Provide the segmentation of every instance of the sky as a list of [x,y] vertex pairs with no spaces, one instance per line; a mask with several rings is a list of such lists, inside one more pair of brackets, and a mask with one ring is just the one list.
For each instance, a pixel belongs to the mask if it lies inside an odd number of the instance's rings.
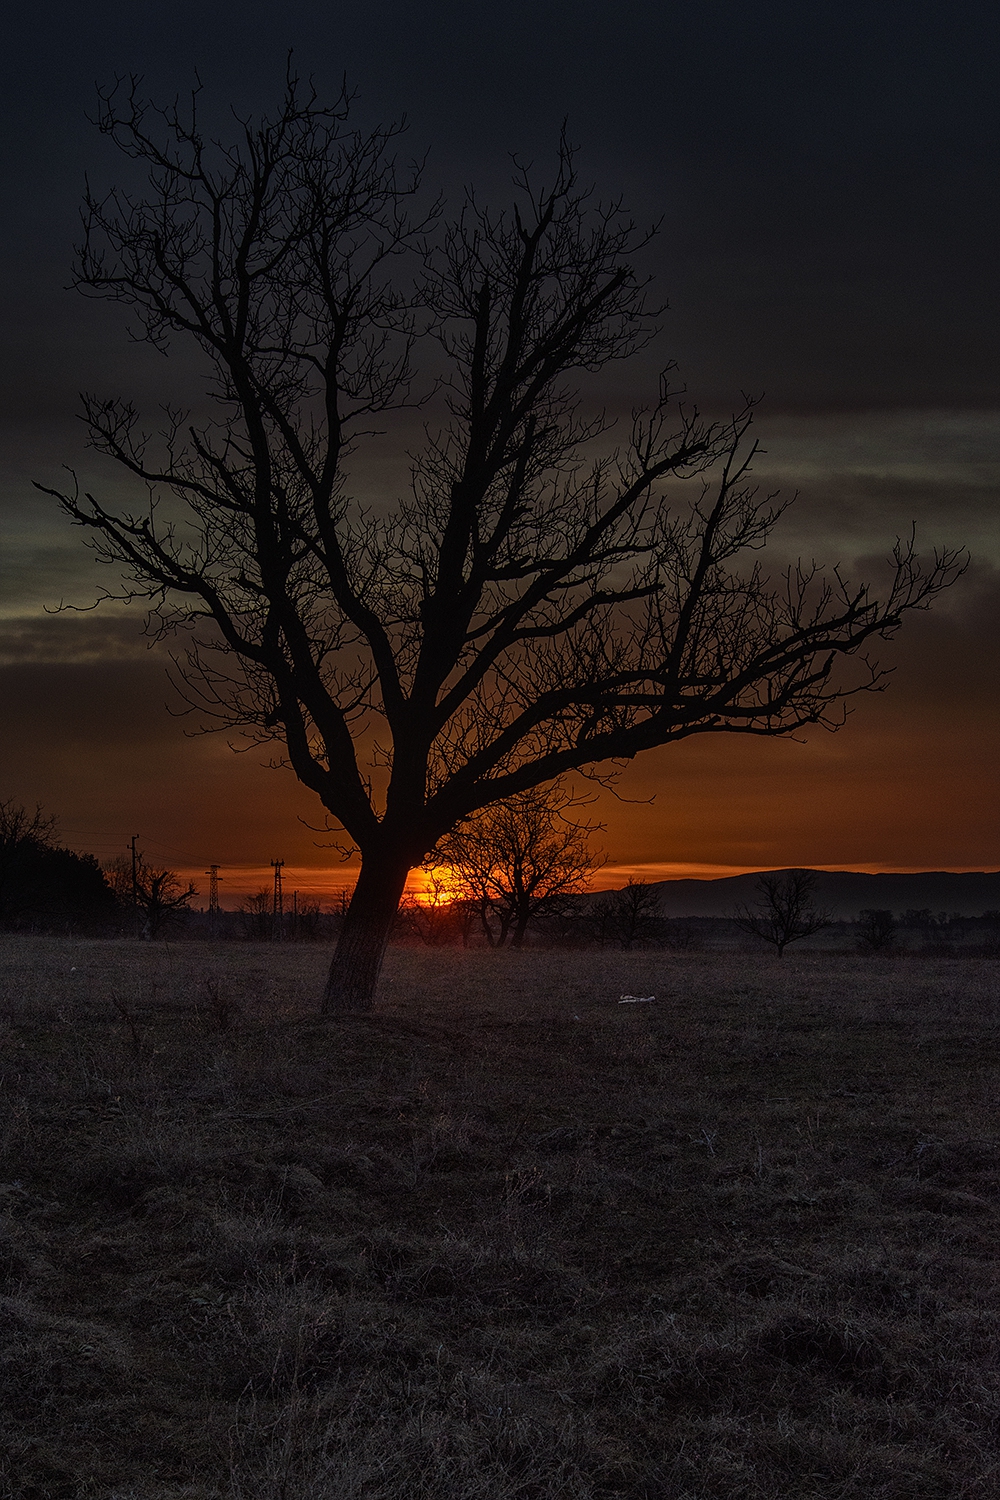
[[314,829],[323,819],[317,799],[256,752],[235,755],[223,737],[195,737],[137,615],[125,612],[48,613],[59,601],[90,605],[102,581],[80,539],[31,483],[57,484],[66,464],[121,494],[121,479],[96,469],[77,416],[79,390],[126,395],[149,407],[190,383],[190,364],[128,343],[117,311],[66,290],[84,178],[109,186],[123,169],[91,124],[96,84],[139,73],[153,98],[185,91],[198,71],[211,109],[259,112],[278,100],[286,52],[329,93],[347,76],[362,123],[406,116],[413,154],[427,153],[426,177],[455,201],[467,183],[502,203],[513,153],[545,165],[566,119],[585,176],[661,227],[647,265],[668,308],[657,348],[614,376],[600,395],[610,411],[626,413],[669,357],[704,411],[725,415],[746,391],[760,397],[758,483],[800,497],[773,543],[774,564],[802,555],[871,575],[895,538],[916,523],[918,543],[967,546],[967,576],[879,653],[894,671],[887,691],[858,700],[845,729],[781,742],[703,735],[639,758],[599,808],[608,885],[633,872],[656,878],[798,865],[860,869],[993,869],[998,866],[997,717],[1000,628],[1000,369],[997,278],[1000,12],[987,4],[859,3],[535,3],[453,4],[148,0],[145,4],[23,5],[7,18],[0,94],[3,218],[0,288],[0,794],[56,813],[65,844],[109,857],[136,834],[152,859],[195,874],[218,862],[229,900],[265,882],[277,857],[302,891],[325,892],[351,875]]

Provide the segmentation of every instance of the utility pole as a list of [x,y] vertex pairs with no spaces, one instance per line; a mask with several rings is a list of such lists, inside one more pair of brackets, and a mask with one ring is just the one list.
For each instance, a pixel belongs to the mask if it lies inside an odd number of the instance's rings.
[[284,860],[271,860],[271,865],[274,871],[272,927],[272,941],[281,941],[283,936],[283,911],[282,868],[284,864]]
[[299,935],[298,930],[298,891],[293,889],[292,898],[292,916],[290,936],[293,940],[297,940]]
[[131,840],[131,871],[133,915],[133,930],[135,938],[139,938],[139,912],[138,889],[138,860],[136,847],[138,835],[132,835]]
[[209,879],[209,932],[212,939],[217,938],[220,909],[219,904],[219,884],[220,878],[219,873],[220,865],[212,864],[207,872]]

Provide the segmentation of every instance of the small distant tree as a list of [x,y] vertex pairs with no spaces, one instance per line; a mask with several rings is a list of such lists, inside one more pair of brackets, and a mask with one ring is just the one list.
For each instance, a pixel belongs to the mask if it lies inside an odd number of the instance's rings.
[[858,947],[859,951],[867,953],[889,953],[897,947],[896,940],[897,925],[892,912],[887,910],[863,909],[860,913]]
[[344,927],[353,897],[353,887],[341,889],[334,904],[330,909],[335,930],[339,936]]
[[981,914],[975,921],[975,927],[979,929],[984,940],[983,945],[980,951],[983,956],[995,956],[1000,950],[1000,910],[988,909]]
[[197,893],[197,888],[192,884],[183,885],[175,873],[169,870],[145,867],[139,887],[138,896],[140,908],[144,916],[143,936],[152,939],[160,935],[165,928],[184,917],[190,909],[190,901]]
[[132,855],[124,854],[113,857],[103,865],[105,878],[122,907],[135,913],[140,934],[144,939],[155,939],[170,924],[179,920],[190,910],[190,899],[197,894],[197,888],[191,882],[185,886],[174,871],[150,865],[142,854],[138,853],[133,864]]
[[104,877],[120,906],[124,907],[132,905],[132,866],[129,856],[124,854],[111,857],[101,864]]
[[530,923],[569,915],[601,859],[592,852],[589,841],[596,827],[567,815],[580,801],[558,781],[550,786],[530,789],[489,808],[451,834],[434,850],[432,871],[445,869],[451,897],[476,913],[489,946],[522,948]]
[[416,938],[426,946],[435,947],[444,946],[457,938],[459,931],[455,910],[456,906],[465,904],[461,898],[456,900],[451,881],[432,871],[428,873],[424,888],[420,895],[405,897],[400,906],[397,924],[402,933]]
[[597,939],[602,945],[613,944],[627,950],[650,945],[661,936],[662,920],[660,913],[659,894],[653,885],[630,878],[624,887],[605,894],[595,904],[593,920]]
[[319,935],[321,919],[321,909],[318,899],[298,899],[292,914],[290,935],[294,941],[315,941]]
[[831,925],[832,917],[814,905],[813,898],[816,887],[816,877],[810,870],[792,870],[762,876],[755,884],[760,896],[756,911],[743,907],[737,909],[734,919],[741,929],[773,945],[781,958],[786,947]]
[[922,909],[908,909],[901,918],[900,925],[919,934],[925,946],[932,948],[941,948],[947,946],[954,935],[952,923],[947,912],[934,913],[928,908]]
[[273,894],[265,888],[257,892],[244,898],[238,909],[245,937],[251,940],[265,941],[270,939],[273,934]]
[[700,948],[701,941],[697,930],[686,922],[677,919],[664,921],[661,925],[660,940],[665,947],[677,952],[693,952]]

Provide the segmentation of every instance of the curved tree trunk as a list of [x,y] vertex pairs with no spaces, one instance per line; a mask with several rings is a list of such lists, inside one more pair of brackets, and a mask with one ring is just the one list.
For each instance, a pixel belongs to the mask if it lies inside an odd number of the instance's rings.
[[342,1012],[366,1012],[373,1009],[375,991],[385,952],[410,866],[404,859],[383,856],[363,859],[358,880],[331,965],[323,998],[322,1013],[327,1014]]

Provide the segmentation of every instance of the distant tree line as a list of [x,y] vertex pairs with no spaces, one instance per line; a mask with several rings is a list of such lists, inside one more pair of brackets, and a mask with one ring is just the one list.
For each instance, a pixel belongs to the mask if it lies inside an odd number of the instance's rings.
[[[490,807],[443,839],[426,862],[424,892],[401,903],[392,936],[397,943],[521,948],[529,945],[639,949],[732,948],[741,933],[783,955],[788,945],[827,930],[832,946],[885,957],[904,952],[989,954],[1000,951],[1000,910],[974,917],[929,910],[863,909],[852,923],[841,920],[815,906],[816,876],[809,870],[766,872],[756,882],[756,903],[738,908],[730,917],[666,918],[661,909],[661,887],[632,878],[619,889],[595,893],[588,888],[603,860],[589,848],[594,826],[573,816],[581,802],[559,780],[547,788],[535,788]],[[57,843],[55,819],[37,805],[33,812],[11,799],[0,802],[0,931],[73,932],[152,939],[171,933],[190,937],[292,942],[336,942],[351,902],[348,888],[329,909],[295,892],[276,903],[274,890],[262,889],[246,897],[236,911],[208,913],[191,910],[196,888],[169,869],[152,864],[140,850],[114,856],[102,865],[91,855],[68,850]]]
[[[824,949],[888,957],[905,953],[988,955],[1000,952],[1000,912],[987,911],[977,916],[924,912],[861,911],[853,920],[820,912],[814,928],[812,913],[773,912],[768,905],[747,908],[748,925],[739,914],[727,916],[669,917],[662,913],[660,886],[633,879],[618,889],[563,896],[558,906],[528,918],[517,946],[580,949],[699,951],[729,951],[757,947],[777,953],[805,937],[825,934]],[[395,945],[423,947],[514,948],[513,925],[510,919],[510,893],[490,901],[455,894],[447,876],[435,872],[419,896],[407,897],[401,905],[391,938]],[[281,927],[281,941],[335,942],[351,895],[347,888],[337,903],[321,909],[317,902],[299,910],[297,920],[286,910]],[[226,912],[219,936],[263,942],[276,941],[271,891],[263,890],[245,899],[237,912]],[[204,936],[196,921],[187,928],[192,936]]]
[[889,910],[862,910],[859,917],[859,934],[857,945],[859,951],[888,955],[916,948],[925,952],[946,953],[960,947],[971,947],[984,952],[996,952],[1000,947],[1000,910],[988,910],[977,916],[965,916],[959,913],[937,912],[925,909],[908,909],[896,916]]
[[114,917],[117,902],[96,859],[88,854],[78,854],[57,844],[55,819],[45,814],[39,805],[32,811],[10,799],[0,802],[0,928],[7,930],[65,931],[102,926]]
[[277,909],[272,891],[263,888],[244,898],[237,911],[238,935],[246,939],[256,941],[314,942],[325,936],[332,940],[339,930],[339,921],[347,905],[343,900],[329,913],[324,915],[318,900],[300,898],[294,892],[294,901]]
[[141,852],[120,854],[102,864],[91,854],[79,854],[57,843],[57,821],[37,804],[33,811],[11,799],[0,801],[0,930],[30,932],[76,932],[156,938],[188,915],[196,887],[184,884],[174,872],[151,864]]

